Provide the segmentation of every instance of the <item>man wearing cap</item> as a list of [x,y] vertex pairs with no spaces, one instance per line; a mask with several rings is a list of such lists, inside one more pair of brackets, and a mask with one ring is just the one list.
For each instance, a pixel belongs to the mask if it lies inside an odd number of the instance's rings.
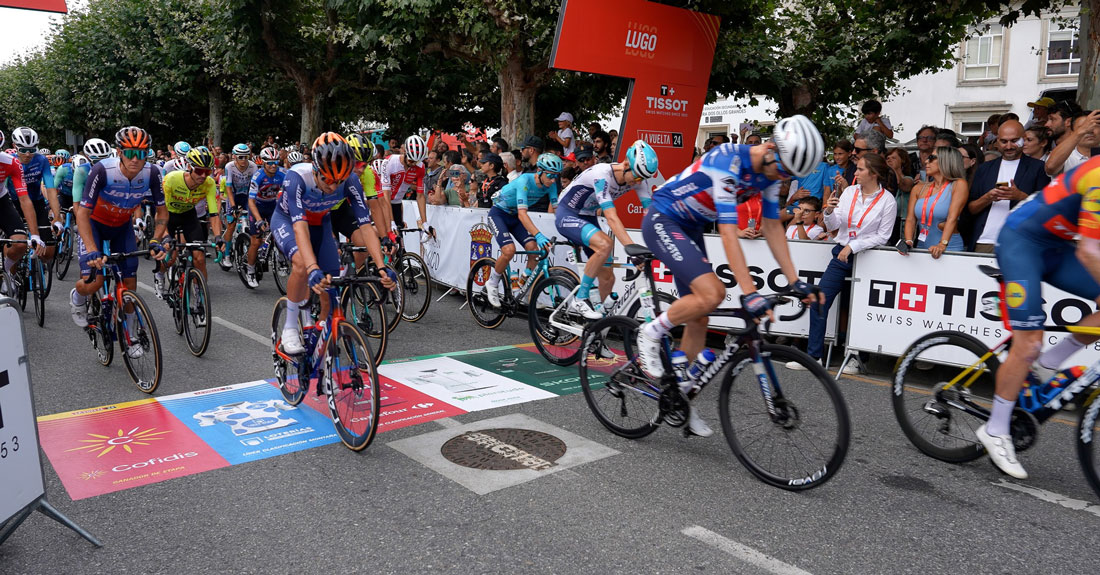
[[592,150],[584,148],[576,152],[575,157],[578,173],[583,172],[597,163]]
[[1042,97],[1033,102],[1030,102],[1026,105],[1033,110],[1032,117],[1026,125],[1025,130],[1029,130],[1038,127],[1044,127],[1051,109],[1055,106],[1055,101],[1049,97]]
[[555,120],[558,124],[558,129],[556,133],[552,131],[547,134],[549,138],[561,144],[563,148],[563,156],[569,156],[575,152],[574,134],[571,128],[573,121],[573,116],[567,112],[562,112]]
[[521,149],[522,165],[520,172],[525,173],[534,173],[536,170],[536,164],[538,156],[542,153],[544,146],[542,139],[533,135],[528,137],[523,141]]
[[470,207],[492,208],[493,203],[493,196],[508,183],[508,179],[503,175],[504,167],[503,159],[497,154],[493,153],[483,154],[479,162],[479,170],[487,176],[481,183],[474,200],[470,202]]

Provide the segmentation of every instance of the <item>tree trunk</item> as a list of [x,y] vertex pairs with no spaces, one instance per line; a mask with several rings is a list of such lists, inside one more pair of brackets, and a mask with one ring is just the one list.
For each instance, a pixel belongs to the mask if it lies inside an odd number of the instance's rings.
[[1079,51],[1082,56],[1081,70],[1079,75],[1078,88],[1078,101],[1084,109],[1092,110],[1100,108],[1100,59],[1100,0],[1082,0],[1081,23],[1079,38]]
[[323,109],[324,93],[310,86],[299,85],[298,90],[302,113],[300,140],[305,146],[310,146],[315,138],[321,133],[321,127],[323,120]]
[[535,116],[534,108],[537,86],[529,81],[524,66],[524,59],[522,53],[513,52],[502,69],[498,71],[498,80],[501,91],[501,136],[514,147],[519,147],[521,141],[528,136],[535,135]]
[[209,122],[208,133],[207,135],[211,148],[221,146],[222,142],[223,118],[223,95],[221,85],[216,82],[212,82],[208,89]]

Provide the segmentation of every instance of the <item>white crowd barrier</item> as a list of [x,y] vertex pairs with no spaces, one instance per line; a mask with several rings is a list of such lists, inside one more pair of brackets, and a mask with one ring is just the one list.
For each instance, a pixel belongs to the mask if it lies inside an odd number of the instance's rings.
[[[992,255],[948,253],[935,260],[925,252],[914,252],[905,258],[889,247],[859,253],[855,259],[847,343],[848,349],[900,356],[914,340],[931,331],[946,329],[969,333],[992,347],[1009,334],[996,311],[987,307],[999,292],[996,282],[979,272],[978,264],[997,265]],[[498,256],[499,248],[487,229],[487,210],[438,206],[428,206],[429,223],[437,231],[435,240],[426,240],[419,248],[436,282],[464,290],[471,262],[483,256]],[[763,239],[740,242],[758,291],[772,294],[788,285]],[[832,242],[789,241],[789,248],[800,279],[816,284],[831,259]],[[1070,325],[1096,309],[1096,305],[1044,284],[1043,291],[1049,324]],[[709,235],[705,237],[707,253],[718,276],[727,285],[726,307],[737,307],[740,293],[729,269],[719,236]],[[807,337],[809,329],[809,313],[795,321],[774,323],[772,334]],[[552,214],[531,213],[532,220],[547,237],[558,236]],[[659,264],[655,267],[658,290],[677,295],[670,274]],[[1100,359],[1100,342],[1069,359],[1067,364],[1082,364]],[[833,304],[827,325],[826,340],[832,340],[836,335],[839,305]],[[573,250],[558,246],[554,263],[573,267]],[[416,221],[416,202],[405,201],[406,221]],[[1046,347],[1057,343],[1065,335],[1051,333],[1044,340]],[[623,246],[616,244],[614,261],[626,261]],[[780,315],[791,315],[799,305],[791,303],[779,310]],[[632,238],[641,243],[640,231],[629,231]],[[523,264],[518,255],[512,269],[518,270]],[[405,241],[415,240],[413,233]]]

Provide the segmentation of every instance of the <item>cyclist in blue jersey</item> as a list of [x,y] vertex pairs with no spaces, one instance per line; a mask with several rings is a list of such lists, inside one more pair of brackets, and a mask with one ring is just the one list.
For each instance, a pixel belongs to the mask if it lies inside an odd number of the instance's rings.
[[[563,167],[560,158],[554,154],[544,153],[538,157],[535,172],[520,175],[517,179],[506,185],[493,196],[493,206],[489,211],[490,226],[500,248],[501,252],[485,285],[485,296],[492,306],[500,307],[500,294],[497,290],[501,283],[502,275],[516,252],[515,241],[519,242],[528,252],[540,248],[549,249],[550,241],[537,229],[527,212],[529,207],[549,194],[552,214],[557,204],[560,173]],[[529,257],[524,272],[524,278],[533,271],[537,259]]]
[[[822,157],[824,145],[818,130],[808,118],[797,115],[777,122],[771,142],[755,146],[724,144],[715,147],[655,191],[650,208],[643,221],[642,231],[644,242],[672,273],[680,297],[657,318],[641,327],[637,337],[637,349],[643,368],[654,377],[663,376],[664,370],[660,355],[661,341],[676,325],[686,325],[680,346],[689,359],[696,357],[704,346],[709,313],[718,307],[725,297],[727,289],[713,271],[705,250],[703,235],[704,226],[716,220],[730,268],[742,292],[741,301],[743,308],[755,317],[773,317],[768,300],[757,292],[738,239],[737,205],[756,196],[761,196],[764,221],[761,230],[793,293],[807,300],[825,301],[818,289],[800,280],[793,264],[779,217],[778,194],[781,180],[804,177],[813,171]],[[689,432],[705,437],[713,433],[692,406],[688,424]]]
[[[49,160],[42,154],[38,152],[39,137],[33,129],[26,127],[18,127],[12,133],[12,139],[17,151],[17,157],[23,168],[23,181],[32,204],[32,210],[27,210],[23,204],[17,205],[23,212],[23,218],[27,225],[32,241],[51,242],[64,226],[60,217],[60,207]],[[52,261],[55,251],[55,246],[44,247],[39,254],[43,261],[48,262]],[[9,179],[7,183],[9,193],[15,195],[14,182]]]
[[259,152],[263,167],[252,177],[248,198],[248,208],[250,244],[247,257],[248,286],[254,288],[259,285],[255,277],[255,264],[259,248],[261,244],[260,237],[270,224],[271,218],[275,208],[279,193],[283,185],[287,172],[280,167],[279,151],[272,147],[266,147]]
[[[371,256],[380,271],[383,287],[394,289],[397,274],[385,265],[377,235],[372,230],[370,213],[367,209],[359,179],[353,176],[354,157],[350,147],[341,135],[327,131],[314,140],[312,148],[312,163],[295,164],[288,172],[271,221],[272,235],[278,247],[292,264],[291,273],[287,281],[287,316],[282,331],[282,344],[284,352],[290,355],[303,354],[305,350],[298,328],[300,320],[305,327],[313,324],[308,307],[308,288],[321,295],[328,286],[332,276],[339,274],[340,264],[329,212],[337,205],[346,201],[352,210]],[[328,298],[321,297],[321,318],[328,315]]]
[[58,199],[59,207],[63,209],[71,209],[73,202],[72,194],[73,186],[73,173],[72,156],[68,151],[63,149],[55,152],[53,164],[55,165],[54,177],[54,181],[58,194]]
[[645,210],[650,205],[651,193],[647,179],[656,176],[658,169],[658,159],[653,147],[641,140],[637,140],[627,150],[626,161],[615,164],[595,164],[576,177],[562,193],[556,213],[556,227],[567,239],[582,246],[588,258],[578,290],[569,308],[588,319],[598,319],[604,314],[590,301],[590,291],[598,274],[600,302],[604,301],[611,292],[614,284],[614,276],[610,267],[603,266],[610,256],[614,245],[612,239],[600,229],[596,213],[601,210],[613,234],[625,245],[633,243],[617,214],[614,201],[631,190],[636,192]]

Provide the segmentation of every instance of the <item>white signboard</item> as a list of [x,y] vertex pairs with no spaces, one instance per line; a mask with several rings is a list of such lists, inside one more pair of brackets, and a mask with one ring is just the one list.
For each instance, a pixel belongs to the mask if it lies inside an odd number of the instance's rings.
[[[951,330],[971,334],[992,348],[1009,335],[997,310],[990,305],[1000,296],[998,283],[977,270],[980,263],[996,267],[996,258],[989,255],[945,255],[936,260],[926,253],[913,253],[905,258],[892,249],[878,249],[860,253],[856,259],[853,276],[858,279],[853,288],[848,344],[850,349],[900,356],[918,338],[932,331]],[[1044,284],[1042,288],[1048,325],[1072,325],[1096,309],[1095,304]],[[1071,357],[1064,365],[1083,365],[1100,359],[1100,342]],[[1049,333],[1044,338],[1045,348],[1055,344],[1068,334]],[[972,354],[954,358],[931,356],[942,361],[974,361]]]
[[380,374],[458,408],[468,411],[477,411],[543,399],[558,397],[555,394],[479,368],[448,357],[438,357],[412,361],[383,364],[379,369]]
[[37,429],[31,394],[25,345],[19,312],[12,306],[0,306],[0,334],[4,334],[0,346],[0,495],[0,523],[6,521],[45,493],[37,436]]

